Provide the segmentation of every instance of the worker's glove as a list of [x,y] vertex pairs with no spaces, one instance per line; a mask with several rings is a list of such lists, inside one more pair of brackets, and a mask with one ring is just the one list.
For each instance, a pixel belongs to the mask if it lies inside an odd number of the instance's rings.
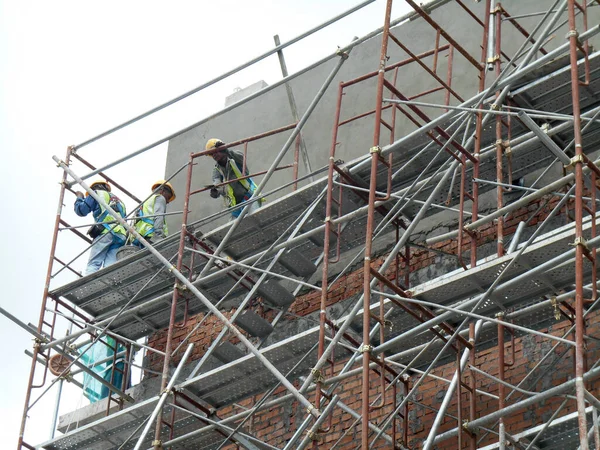
[[213,187],[210,191],[210,196],[215,199],[219,197],[219,192],[217,188]]

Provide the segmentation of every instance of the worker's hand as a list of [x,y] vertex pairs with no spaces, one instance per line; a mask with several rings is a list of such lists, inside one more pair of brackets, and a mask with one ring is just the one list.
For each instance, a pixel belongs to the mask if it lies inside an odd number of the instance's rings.
[[83,199],[84,198],[84,194],[82,192],[78,191],[74,194],[76,194],[77,198]]
[[210,191],[210,196],[215,199],[219,197],[219,192],[217,188],[213,187]]

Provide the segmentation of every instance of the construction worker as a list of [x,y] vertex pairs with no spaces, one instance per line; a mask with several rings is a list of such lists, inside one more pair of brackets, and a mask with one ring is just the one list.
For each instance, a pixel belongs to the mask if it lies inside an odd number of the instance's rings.
[[[239,179],[249,174],[248,165],[243,171],[243,155],[241,152],[229,149],[225,149],[211,154],[216,163],[213,170],[212,179],[213,183],[210,194],[213,199],[223,195],[227,207],[232,207],[248,200],[252,195],[257,187],[251,178]],[[225,145],[220,139],[213,138],[208,140],[205,147],[206,151],[218,148]],[[255,211],[261,206],[263,199],[251,203],[249,214]],[[232,218],[238,217],[242,208],[239,208],[232,211]],[[223,182],[237,180],[219,187],[217,186]]]
[[[85,273],[87,275],[95,272],[116,262],[116,254],[118,249],[126,243],[126,232],[123,226],[116,222],[114,217],[91,196],[87,193],[77,192],[74,207],[75,213],[82,217],[92,213],[96,224],[88,230],[88,234],[93,240]],[[91,183],[90,188],[109,206],[124,218],[126,214],[125,206],[116,195],[112,194],[110,184],[102,179]]]
[[[173,201],[176,197],[174,188],[170,183],[164,180],[160,180],[153,184],[151,189],[153,193],[143,204],[137,211],[137,219],[135,225],[135,230],[147,240],[152,243],[164,238],[168,235],[168,229],[164,214],[166,213],[167,204]],[[133,244],[141,247],[141,244],[135,239]]]

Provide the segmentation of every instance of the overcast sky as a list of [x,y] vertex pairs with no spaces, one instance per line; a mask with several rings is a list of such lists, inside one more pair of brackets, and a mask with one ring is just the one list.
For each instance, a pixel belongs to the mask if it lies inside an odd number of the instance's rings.
[[[60,171],[52,161],[52,154],[64,158],[66,146],[80,143],[128,119],[177,96],[272,48],[274,33],[284,42],[357,4],[358,0],[152,1],[0,0],[0,144],[3,158],[0,169],[6,199],[0,224],[2,277],[0,305],[23,321],[37,324],[57,206]],[[196,96],[126,131],[81,149],[80,155],[98,166],[115,160],[195,122],[223,105],[225,95],[262,79],[271,84],[281,77],[276,55],[265,62],[211,88],[206,94]],[[0,342],[2,346],[2,369],[0,373],[0,419],[5,448],[15,448],[30,364],[23,351],[32,348],[31,336],[0,315]],[[284,53],[290,74],[350,42],[354,35],[361,36],[382,25],[384,1],[380,0]],[[147,193],[152,182],[164,176],[165,144],[138,159],[108,173],[142,199]],[[55,391],[50,391],[33,411],[25,435],[30,445],[48,440]],[[69,261],[80,247],[62,231],[57,256]],[[79,393],[69,389],[60,409],[63,413],[88,403]],[[76,218],[72,213],[73,195],[66,194],[65,215],[76,224],[90,223],[89,219]],[[403,2],[397,1],[393,18],[408,10]],[[67,274],[57,277],[52,288],[74,278]],[[87,254],[73,265],[80,270],[84,268]],[[55,332],[63,336],[67,326],[61,323]],[[72,168],[83,175],[88,170],[76,165]]]

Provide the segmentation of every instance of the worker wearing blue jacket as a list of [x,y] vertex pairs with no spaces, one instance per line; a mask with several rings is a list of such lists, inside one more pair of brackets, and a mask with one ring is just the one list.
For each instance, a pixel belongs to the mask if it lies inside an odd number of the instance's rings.
[[[115,218],[92,197],[87,194],[85,195],[81,192],[76,192],[77,198],[74,205],[74,210],[77,215],[83,217],[92,212],[96,224],[88,230],[88,234],[93,240],[85,273],[87,275],[95,272],[116,262],[116,254],[118,249],[126,243],[126,231],[123,226],[115,222]],[[110,185],[104,179],[91,184],[90,187],[100,197],[114,210],[118,212],[123,218],[126,216],[125,205],[120,201],[116,195],[112,194]]]

